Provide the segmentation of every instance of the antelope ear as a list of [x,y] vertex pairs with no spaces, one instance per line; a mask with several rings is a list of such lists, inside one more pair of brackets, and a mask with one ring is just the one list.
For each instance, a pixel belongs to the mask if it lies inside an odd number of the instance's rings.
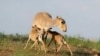
[[35,25],[33,26],[31,27],[33,28],[37,26]]
[[62,17],[58,16],[56,18],[60,19]]
[[31,27],[38,27],[35,25],[33,26]]
[[31,27],[34,28],[34,26]]
[[58,18],[59,18],[59,16],[55,17]]

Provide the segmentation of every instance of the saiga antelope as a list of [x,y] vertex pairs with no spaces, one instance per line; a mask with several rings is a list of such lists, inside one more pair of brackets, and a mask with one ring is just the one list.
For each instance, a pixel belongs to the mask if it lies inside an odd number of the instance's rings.
[[[44,47],[44,45],[45,45],[43,41],[43,40],[40,39],[43,35],[44,34],[40,35],[41,34],[40,29],[35,26],[33,27],[32,27],[31,31],[30,31],[28,39],[26,44],[24,48],[25,50],[27,46],[29,41],[31,40],[35,42],[34,43],[30,48],[30,49],[35,46],[38,46],[39,49],[40,47],[38,45],[38,41],[40,41]],[[46,52],[45,48],[44,51]]]
[[[58,49],[56,44],[55,43],[56,52],[59,52],[62,46],[65,45],[67,47],[68,47],[69,50],[71,55],[72,55],[72,52],[68,44],[67,42],[66,44],[66,41],[64,39],[63,35],[62,35],[59,33],[55,31],[50,31],[49,29],[48,33],[48,37],[52,38],[51,39],[51,40],[48,45],[49,46],[53,40],[54,42],[59,44],[59,45]],[[33,46],[38,45],[37,41],[39,40],[39,32],[37,31],[38,29],[35,25],[29,35],[29,37],[26,44],[25,48],[26,48],[28,43],[30,39],[33,41],[34,41],[34,43],[31,47],[32,49]],[[40,41],[43,45],[44,44],[42,40],[42,43],[40,39]],[[38,46],[38,48],[39,48],[39,47]]]
[[[67,30],[67,26],[65,22],[65,20],[58,16],[54,19],[52,19],[52,17],[49,13],[45,12],[40,12],[36,14],[33,21],[32,25],[34,28],[35,24],[37,27],[41,29],[41,32],[43,31],[45,35],[46,36],[47,36],[48,33],[47,32],[49,29],[55,26],[59,28],[64,32],[68,31]],[[42,36],[44,37],[41,38],[42,41],[42,38],[45,40],[45,44],[46,44],[46,39],[47,37]],[[45,46],[44,44],[44,48],[46,48],[46,45]],[[44,34],[42,33],[40,33],[42,34]]]
[[[72,52],[68,44],[65,40],[63,35],[55,31],[50,31],[49,29],[48,33],[48,37],[51,38],[50,43],[49,41],[48,48],[49,46],[50,45],[52,41],[54,41],[56,50],[56,52],[59,52],[61,48],[63,45],[67,47],[68,47],[69,50],[71,55],[72,56]],[[58,49],[56,44],[56,42],[59,46]]]

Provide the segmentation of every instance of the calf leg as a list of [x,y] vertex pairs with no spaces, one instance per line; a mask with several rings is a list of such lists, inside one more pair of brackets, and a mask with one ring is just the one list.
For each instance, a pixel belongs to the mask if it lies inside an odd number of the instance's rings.
[[45,45],[46,43],[48,32],[46,32],[42,35],[44,35],[43,37],[44,39],[43,38]]
[[69,49],[71,56],[73,55],[73,54],[68,44],[69,43],[67,43],[64,41],[63,40],[64,45]]
[[57,52],[59,52],[63,44],[59,44],[59,47],[57,48]]
[[48,48],[53,40],[53,38],[52,38],[49,43],[48,46]]
[[[34,40],[34,44],[29,48],[32,49],[32,47],[36,46],[38,44],[37,39],[35,42]],[[37,47],[35,47],[35,48],[36,48]]]
[[42,44],[42,46],[45,52],[47,52],[47,49],[45,44],[43,40],[43,35],[39,35],[39,40]]
[[24,48],[25,50],[27,46],[29,41],[30,41],[30,38],[28,38],[27,42]]
[[54,41],[55,45],[55,50],[57,53],[57,45],[56,41]]

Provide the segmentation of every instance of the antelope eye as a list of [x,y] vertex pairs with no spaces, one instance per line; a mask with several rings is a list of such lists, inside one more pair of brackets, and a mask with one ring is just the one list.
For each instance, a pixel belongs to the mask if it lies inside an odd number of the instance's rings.
[[41,30],[39,27],[38,30]]
[[60,23],[65,24],[65,22],[63,21]]

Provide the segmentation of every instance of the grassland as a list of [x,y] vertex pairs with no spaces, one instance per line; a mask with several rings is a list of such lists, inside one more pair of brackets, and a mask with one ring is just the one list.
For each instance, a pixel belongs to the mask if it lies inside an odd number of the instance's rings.
[[[30,50],[31,49],[28,49],[29,48],[32,44],[33,43],[31,40],[28,46],[26,50],[25,48],[25,50],[23,49],[27,40],[28,36],[29,35],[23,34],[25,35],[21,34],[16,33],[18,34],[8,34],[0,33],[0,56],[69,56],[69,51],[65,49],[68,49],[64,47],[63,47],[59,53],[57,55],[52,48],[54,47],[54,46],[53,42],[52,44],[49,49],[50,49],[50,52],[46,53],[45,53],[42,51],[34,50],[34,48]],[[65,35],[65,39],[68,44],[69,42],[69,46],[70,45],[72,50],[74,54],[73,56],[81,56],[79,55],[84,56],[86,56],[84,53],[86,53],[92,48],[96,49],[98,52],[100,49],[100,40],[98,41],[90,41],[89,39],[85,39],[82,37],[74,37]],[[87,55],[87,56],[91,56],[92,55]],[[50,40],[46,41],[49,42],[49,41]]]

